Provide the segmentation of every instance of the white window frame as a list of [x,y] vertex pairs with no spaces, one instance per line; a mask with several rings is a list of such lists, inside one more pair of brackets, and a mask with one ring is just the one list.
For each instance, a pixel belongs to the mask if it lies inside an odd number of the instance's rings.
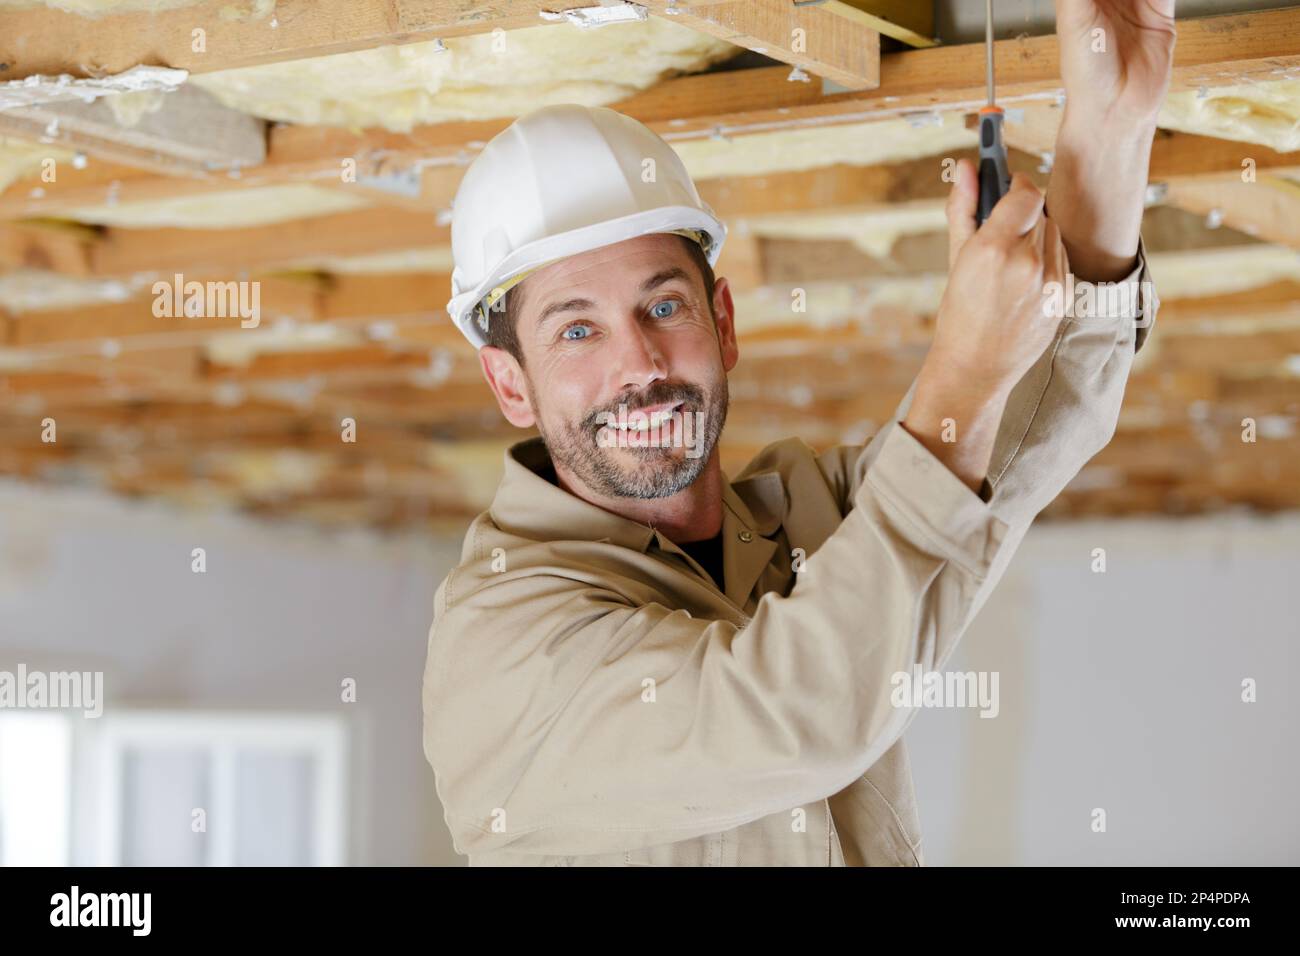
[[[0,821],[5,830],[3,844],[0,848],[0,866],[67,866],[70,862],[72,810],[73,748],[73,724],[77,718],[58,710],[15,711],[0,712],[0,801],[22,819]],[[23,733],[39,725],[39,734]],[[23,839],[32,834],[40,834],[40,840]]]
[[239,711],[115,710],[97,719],[77,722],[77,756],[86,759],[83,768],[90,793],[99,796],[78,810],[91,822],[90,865],[122,866],[124,771],[126,754],[133,748],[184,748],[207,751],[212,759],[212,792],[206,808],[208,818],[220,820],[223,825],[210,829],[209,866],[233,866],[237,825],[235,764],[239,753],[292,753],[310,755],[316,769],[311,827],[314,866],[340,866],[345,864],[348,803],[346,763],[348,735],[345,720],[339,715]]

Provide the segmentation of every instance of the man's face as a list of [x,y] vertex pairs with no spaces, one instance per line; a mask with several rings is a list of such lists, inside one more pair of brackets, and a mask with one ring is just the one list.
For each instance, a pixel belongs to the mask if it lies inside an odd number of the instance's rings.
[[518,426],[537,424],[555,465],[598,494],[613,498],[660,498],[675,494],[694,482],[707,465],[725,421],[728,403],[726,374],[737,360],[731,322],[732,304],[725,278],[718,280],[712,302],[705,294],[702,277],[679,236],[651,234],[559,261],[529,276],[509,294],[523,298],[516,315],[516,330],[526,370],[500,349],[483,348],[484,369],[508,418]]

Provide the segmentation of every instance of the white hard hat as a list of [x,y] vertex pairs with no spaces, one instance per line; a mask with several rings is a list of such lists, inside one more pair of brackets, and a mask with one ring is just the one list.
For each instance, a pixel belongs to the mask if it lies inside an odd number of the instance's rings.
[[521,117],[493,138],[468,167],[453,202],[451,233],[453,257],[452,296],[446,308],[459,329],[476,348],[485,345],[491,305],[527,274],[553,261],[651,233],[681,233],[699,242],[711,266],[716,264],[727,230],[699,195],[679,156],[663,139],[639,121],[608,108],[563,104],[540,108]]

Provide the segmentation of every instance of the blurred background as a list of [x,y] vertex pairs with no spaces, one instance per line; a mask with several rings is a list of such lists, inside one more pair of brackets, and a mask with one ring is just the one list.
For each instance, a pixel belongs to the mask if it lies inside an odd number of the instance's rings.
[[[983,3],[750,3],[553,5],[522,0],[464,3],[129,0],[0,1],[0,672],[102,672],[104,713],[0,707],[0,864],[457,864],[421,743],[420,685],[434,588],[457,559],[466,523],[491,500],[507,445],[527,436],[502,420],[471,351],[443,310],[450,293],[449,205],[466,164],[512,117],[552,101],[616,106],[671,142],[730,231],[718,271],[734,284],[742,359],[733,374],[722,466],[733,476],[766,443],[797,434],[817,448],[865,441],[887,421],[925,356],[946,271],[944,161],[975,153],[971,116],[983,101]],[[1155,331],[1139,354],[1115,439],[1044,513],[949,666],[1000,673],[1000,712],[926,710],[908,732],[929,864],[1247,864],[1300,862],[1295,733],[1300,533],[1300,4],[1180,0],[1178,61],[1152,159],[1144,233],[1161,306]],[[997,2],[998,80],[1014,167],[1047,184],[1061,105],[1051,2]],[[161,314],[155,286],[194,280],[257,289],[259,314]],[[1094,808],[1107,810],[1107,832],[1090,829]]]

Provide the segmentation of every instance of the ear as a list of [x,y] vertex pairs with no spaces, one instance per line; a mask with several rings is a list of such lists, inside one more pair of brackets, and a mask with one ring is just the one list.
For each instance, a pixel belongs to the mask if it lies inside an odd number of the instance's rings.
[[536,421],[535,411],[532,407],[525,375],[514,356],[503,349],[491,346],[482,346],[478,353],[481,369],[497,400],[504,417],[512,424],[521,428],[532,427]]
[[715,282],[713,302],[720,349],[725,371],[731,371],[737,363],[739,355],[734,326],[734,304],[728,281],[725,277],[718,277]]

